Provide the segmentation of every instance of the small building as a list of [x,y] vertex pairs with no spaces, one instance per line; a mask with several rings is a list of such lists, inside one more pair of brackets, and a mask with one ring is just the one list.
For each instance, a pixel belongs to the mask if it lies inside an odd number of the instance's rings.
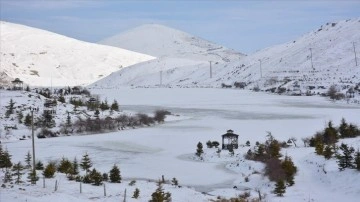
[[82,90],[80,86],[76,86],[72,88],[71,89],[71,94],[81,95],[79,94],[81,94],[81,90]]
[[233,134],[233,130],[229,129],[231,130],[227,130],[227,133],[222,135],[222,149],[226,149],[228,150],[230,148],[237,149],[238,147],[238,136],[240,136],[234,133]]
[[56,108],[57,105],[56,101],[48,99],[47,100],[46,99],[44,103],[44,107],[43,109],[44,113],[52,114],[56,114],[56,110],[57,106]]
[[23,90],[23,80],[22,82],[19,78],[15,78],[15,80],[13,81],[11,81],[13,85],[13,90]]
[[347,98],[354,98],[355,96],[355,90],[353,88],[349,88],[351,89],[347,90],[346,95]]

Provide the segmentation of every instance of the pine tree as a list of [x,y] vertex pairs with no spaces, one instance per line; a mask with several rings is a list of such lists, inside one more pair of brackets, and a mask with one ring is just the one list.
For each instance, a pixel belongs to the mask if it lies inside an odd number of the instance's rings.
[[346,119],[342,118],[341,121],[339,128],[339,132],[342,138],[344,138],[349,137],[348,130],[348,125],[345,120]]
[[72,174],[75,175],[79,174],[79,165],[77,160],[76,157],[75,157],[72,163],[72,169],[73,167]]
[[12,171],[14,172],[14,176],[16,176],[15,184],[16,183],[18,184],[21,183],[21,178],[24,173],[23,174],[24,166],[20,163],[22,162],[19,162],[13,166]]
[[81,169],[86,171],[86,175],[91,167],[92,167],[92,163],[87,153],[83,156],[81,163],[80,164]]
[[59,102],[64,103],[66,102],[64,96],[60,96],[58,99]]
[[69,114],[69,112],[67,112],[68,116],[67,114],[66,125],[68,127],[72,126],[71,125],[71,118]]
[[111,110],[118,111],[119,111],[119,106],[116,100],[115,99],[111,106]]
[[174,187],[178,186],[178,180],[175,178],[174,177],[171,181],[172,185],[176,186]]
[[248,141],[250,140],[246,141],[246,146],[248,146],[249,148],[250,144],[250,141]]
[[102,176],[103,181],[105,181],[105,182],[109,180],[109,175],[107,173],[103,173]]
[[24,123],[22,121],[22,120],[24,116],[23,115],[22,111],[19,111],[17,115],[19,125],[20,124]]
[[320,143],[317,143],[315,146],[315,153],[319,155],[322,155],[323,153],[324,148],[324,144]]
[[31,115],[29,114],[28,113],[25,117],[24,124],[27,126],[31,126]]
[[5,115],[8,119],[10,115],[14,113],[15,106],[14,108],[15,102],[14,103],[12,99],[11,99],[10,98],[9,105],[5,107],[8,109],[6,110]]
[[140,191],[138,188],[136,188],[133,194],[132,198],[138,199],[137,198],[139,197]]
[[25,157],[25,168],[27,169],[31,169],[32,167],[31,163],[32,157],[30,153],[30,152],[29,150]]
[[5,169],[11,168],[13,164],[12,164],[11,160],[11,156],[7,150],[3,150],[2,152],[1,150],[0,157],[0,168],[7,168]]
[[286,156],[285,155],[285,159],[282,161],[281,166],[285,172],[285,178],[288,185],[291,186],[295,184],[294,179],[294,175],[295,175],[297,171],[297,167],[294,164],[291,158],[292,157]]
[[203,146],[201,142],[200,141],[197,145],[197,149],[195,154],[199,157],[202,157],[200,156],[204,153],[203,150]]
[[71,162],[66,158],[63,157],[57,169],[60,173],[70,174],[73,170],[72,166],[73,166]]
[[121,183],[121,181],[122,177],[121,179],[120,169],[114,164],[113,168],[110,171],[110,182],[115,183]]
[[332,146],[326,145],[324,151],[323,150],[323,154],[325,158],[326,160],[327,158],[327,160],[331,158],[334,153],[331,147]]
[[272,157],[278,158],[281,157],[280,151],[281,149],[279,142],[277,140],[273,139],[268,146],[268,154],[270,155],[270,159]]
[[283,196],[283,195],[286,191],[286,187],[283,180],[279,180],[279,182],[278,180],[275,186],[274,193],[278,196]]
[[99,186],[101,185],[103,180],[102,176],[103,175],[99,172],[94,168],[91,172],[90,174],[90,178],[91,178],[93,183],[95,186]]
[[34,185],[39,179],[39,177],[37,175],[36,170],[33,170],[28,173],[28,177],[27,177],[29,182],[32,182]]
[[94,114],[95,117],[98,118],[99,118],[99,115],[100,113],[98,109],[97,108]]
[[359,148],[355,154],[354,160],[354,164],[355,170],[356,168],[359,172],[360,170],[360,153]]
[[53,116],[52,115],[49,111],[44,111],[43,116],[44,126],[50,128],[54,126]]
[[6,169],[4,175],[4,177],[3,182],[6,183],[10,182],[14,179],[12,179],[12,175],[9,169]]
[[207,148],[212,148],[213,146],[211,141],[210,140],[206,142]]
[[44,167],[43,163],[39,160],[38,162],[37,160],[36,166],[36,170],[44,170]]
[[151,200],[148,202],[171,202],[171,194],[168,192],[165,193],[162,187],[162,184],[160,180],[157,182],[157,186],[158,186],[155,192],[153,192],[151,196],[152,196]]
[[328,122],[328,126],[329,127],[325,128],[323,136],[323,143],[326,144],[333,144],[337,142],[338,138],[337,131],[333,126],[331,121]]
[[353,167],[353,163],[352,165],[353,158],[352,154],[354,153],[354,148],[352,147],[349,148],[347,144],[342,143],[340,147],[339,148],[342,152],[343,153],[342,155],[340,154],[337,156],[338,160],[338,164],[340,172],[346,168],[351,168]]
[[53,178],[56,171],[56,164],[53,162],[49,162],[47,166],[45,168],[43,172],[44,173],[42,173],[45,178]]
[[28,92],[30,92],[30,88],[28,84],[25,90]]

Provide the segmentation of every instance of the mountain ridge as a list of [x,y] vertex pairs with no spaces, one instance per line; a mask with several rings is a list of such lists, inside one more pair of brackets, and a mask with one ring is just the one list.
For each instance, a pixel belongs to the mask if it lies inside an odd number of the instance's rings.
[[1,39],[1,45],[0,54],[1,60],[0,73],[3,86],[9,83],[11,79],[18,78],[33,86],[48,86],[52,85],[56,86],[73,85],[86,85],[95,81],[99,78],[104,77],[115,71],[127,66],[153,59],[154,57],[118,48],[95,44],[81,41],[68,37],[47,31],[18,24],[0,21]]
[[144,24],[111,37],[104,39],[99,42],[101,44],[124,48],[130,50],[150,55],[161,58],[165,57],[178,58],[184,58],[196,60],[228,61],[239,59],[245,55],[233,50],[193,35],[167,26],[156,24]]
[[[148,87],[161,85],[171,87],[220,87],[224,85],[230,86],[237,82],[245,82],[249,90],[258,87],[263,90],[267,90],[278,91],[275,89],[282,88],[291,91],[292,94],[294,90],[305,92],[312,88],[320,89],[329,87],[331,85],[335,84],[349,88],[349,86],[354,86],[360,83],[360,65],[355,66],[353,47],[353,42],[360,41],[360,18],[353,19],[330,23],[323,25],[318,29],[304,34],[295,40],[263,49],[238,60],[228,62],[220,61],[212,63],[212,73],[210,73],[209,66],[209,62],[190,65],[185,68],[179,68],[180,64],[173,62],[169,64],[165,62],[157,62],[164,66],[160,68],[154,64],[146,63],[135,65],[114,73],[107,78],[102,79],[90,86],[95,87],[117,87],[123,85],[141,86]],[[360,60],[358,51],[360,48],[356,48],[358,61]],[[121,78],[127,78],[127,82],[123,82]],[[134,72],[141,72],[141,74],[132,73],[131,70]],[[146,67],[150,65],[150,69]],[[310,93],[316,93],[320,91]]]

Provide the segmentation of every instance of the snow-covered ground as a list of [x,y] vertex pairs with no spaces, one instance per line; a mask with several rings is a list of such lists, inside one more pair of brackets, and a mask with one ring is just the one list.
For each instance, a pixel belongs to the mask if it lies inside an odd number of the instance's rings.
[[[165,185],[165,190],[173,193],[173,201],[207,201],[218,196],[234,197],[246,190],[252,191],[252,196],[257,197],[254,189],[258,188],[267,195],[266,201],[352,201],[357,201],[360,196],[360,174],[354,170],[339,172],[334,159],[326,161],[322,157],[314,155],[314,148],[304,148],[300,138],[312,136],[315,132],[323,129],[327,122],[332,120],[336,126],[343,117],[349,122],[359,125],[360,106],[336,103],[322,97],[288,97],[228,89],[195,89],[181,88],[177,89],[159,88],[121,88],[96,90],[92,92],[110,100],[117,99],[121,109],[147,113],[157,109],[166,109],[184,118],[151,127],[101,134],[41,139],[36,139],[36,158],[46,162],[64,157],[80,159],[86,151],[93,161],[95,168],[103,172],[108,172],[114,163],[120,166],[122,176],[127,180],[137,179],[141,194],[140,201],[148,201],[155,188],[154,183],[148,183],[147,180],[158,180],[163,174],[167,180],[176,177],[184,188],[173,188]],[[287,189],[284,198],[274,196],[271,191],[275,185],[254,171],[262,171],[263,164],[244,160],[243,155],[250,147],[241,147],[235,151],[235,157],[230,157],[227,151],[222,151],[219,159],[214,149],[205,149],[205,161],[197,161],[193,159],[198,141],[204,144],[209,140],[221,142],[221,137],[229,128],[239,135],[239,144],[243,145],[248,139],[253,147],[256,141],[264,141],[268,130],[276,138],[282,141],[296,136],[298,148],[291,147],[281,152],[292,157],[298,169],[294,186]],[[73,200],[77,195],[78,184],[72,184],[66,181],[63,176],[57,174],[56,179],[62,183],[59,192],[54,192],[52,188],[43,189],[41,183],[35,186],[25,186],[26,191],[15,189],[1,188],[1,201],[46,201],[57,199]],[[128,187],[127,182],[120,185],[107,184],[111,196],[104,197],[101,187],[86,186],[79,200],[118,201],[126,187],[131,196],[133,187]],[[3,144],[13,156],[13,162],[23,161],[25,155],[31,148],[31,140],[23,141],[7,141]],[[344,140],[355,148],[360,147],[360,138]],[[244,176],[249,176],[249,182],[244,181]],[[199,192],[205,192],[211,195],[204,195]],[[322,166],[328,173],[323,173]]]

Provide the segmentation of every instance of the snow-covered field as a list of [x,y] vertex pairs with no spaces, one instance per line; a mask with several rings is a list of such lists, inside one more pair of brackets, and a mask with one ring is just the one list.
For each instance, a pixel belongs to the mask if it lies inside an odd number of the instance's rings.
[[[207,201],[217,196],[234,197],[246,190],[251,190],[253,197],[257,197],[253,189],[259,188],[263,193],[267,193],[266,201],[357,201],[360,196],[360,173],[354,170],[338,171],[335,160],[327,160],[314,154],[314,148],[304,148],[300,138],[312,136],[316,131],[322,130],[327,122],[332,120],[336,126],[343,117],[349,122],[359,125],[360,106],[336,103],[322,97],[289,97],[229,89],[193,89],[181,88],[177,89],[159,88],[121,88],[105,90],[96,89],[92,92],[110,100],[117,99],[121,109],[142,112],[151,112],[155,109],[166,109],[183,118],[151,127],[102,134],[41,139],[36,139],[36,158],[45,162],[63,157],[80,159],[86,151],[94,162],[94,167],[102,172],[108,172],[114,163],[120,166],[122,177],[126,180],[137,179],[141,197],[138,201],[149,201],[151,193],[155,190],[155,185],[146,180],[158,180],[163,174],[167,180],[176,177],[183,188],[164,187],[173,194],[173,201]],[[229,128],[239,135],[239,144],[243,145],[248,139],[253,147],[256,141],[264,141],[269,130],[276,139],[283,141],[296,136],[298,148],[292,147],[281,151],[292,157],[298,169],[294,186],[287,189],[284,198],[276,197],[272,192],[274,185],[265,178],[255,173],[264,167],[259,163],[244,160],[243,155],[250,147],[241,147],[235,151],[236,156],[230,157],[227,151],[221,151],[221,159],[216,156],[215,149],[205,149],[205,161],[194,161],[193,157],[196,150],[196,144],[200,141],[205,145],[208,140],[221,142],[221,137]],[[58,179],[61,188],[55,193],[52,188],[42,188],[41,181],[35,186],[25,186],[26,191],[1,188],[0,201],[58,201],[62,200],[93,201],[119,201],[128,182],[118,185],[108,184],[108,197],[103,197],[102,187],[84,186],[84,193],[78,196],[78,185],[71,184],[60,175],[48,183]],[[3,144],[12,155],[13,162],[23,161],[26,153],[31,150],[31,140],[6,142]],[[344,140],[356,149],[360,147],[360,138]],[[129,202],[134,188],[128,187]],[[244,176],[249,176],[249,182],[244,182]],[[327,175],[321,170],[325,167]],[[200,192],[205,192],[211,195],[204,195]]]

